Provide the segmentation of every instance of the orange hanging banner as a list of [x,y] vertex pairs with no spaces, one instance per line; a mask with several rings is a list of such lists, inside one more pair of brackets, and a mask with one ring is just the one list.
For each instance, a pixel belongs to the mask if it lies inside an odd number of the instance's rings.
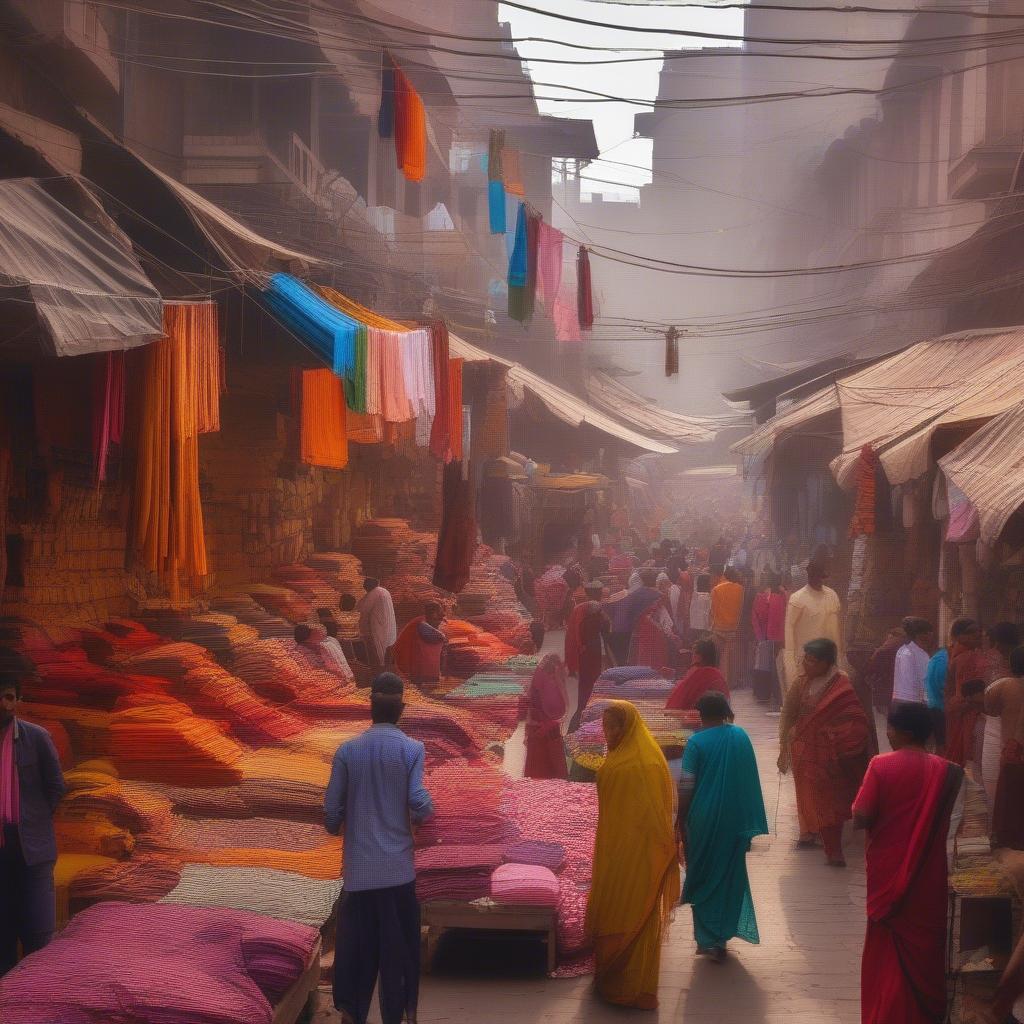
[[306,464],[335,469],[343,469],[348,463],[347,413],[342,380],[329,369],[303,370],[302,380],[301,437],[301,458]]

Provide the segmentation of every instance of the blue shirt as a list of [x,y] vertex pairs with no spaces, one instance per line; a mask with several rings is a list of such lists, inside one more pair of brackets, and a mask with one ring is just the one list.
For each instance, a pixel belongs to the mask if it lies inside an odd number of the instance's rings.
[[940,648],[931,658],[928,664],[925,681],[926,698],[928,707],[941,710],[944,708],[944,692],[949,662],[948,648]]
[[395,725],[375,724],[360,736],[341,745],[335,755],[325,801],[326,829],[336,835],[344,824],[344,885],[347,892],[396,887],[415,881],[412,824],[428,819],[433,813],[432,800],[423,785],[424,745],[408,737]]

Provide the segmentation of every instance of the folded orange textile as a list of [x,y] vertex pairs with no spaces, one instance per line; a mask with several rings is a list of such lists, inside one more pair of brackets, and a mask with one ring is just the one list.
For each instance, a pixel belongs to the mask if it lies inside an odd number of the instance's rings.
[[301,439],[301,458],[306,464],[342,470],[348,463],[347,413],[342,380],[329,369],[303,370],[302,377]]

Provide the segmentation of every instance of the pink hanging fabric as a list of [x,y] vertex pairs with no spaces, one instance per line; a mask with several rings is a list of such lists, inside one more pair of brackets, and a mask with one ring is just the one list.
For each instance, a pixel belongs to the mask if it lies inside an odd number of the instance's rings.
[[576,288],[575,282],[567,281],[562,284],[553,305],[552,313],[555,329],[556,339],[560,342],[580,342],[582,338],[579,321]]
[[543,300],[550,314],[557,299],[561,282],[563,263],[563,232],[542,221],[539,227],[539,261],[538,286]]
[[18,770],[15,757],[14,738],[15,724],[11,721],[0,740],[0,847],[3,847],[3,826],[17,826],[20,822],[20,794]]
[[382,411],[382,388],[384,344],[383,339],[384,331],[374,327],[367,327],[366,393],[366,415],[380,415]]
[[102,356],[96,364],[94,383],[93,416],[93,441],[95,480],[97,484],[106,481],[110,443],[120,444],[123,436],[125,401],[124,353],[111,351]]
[[382,413],[386,422],[398,423],[411,420],[413,415],[406,389],[402,355],[402,335],[392,331],[381,331],[382,346],[381,359],[381,387]]

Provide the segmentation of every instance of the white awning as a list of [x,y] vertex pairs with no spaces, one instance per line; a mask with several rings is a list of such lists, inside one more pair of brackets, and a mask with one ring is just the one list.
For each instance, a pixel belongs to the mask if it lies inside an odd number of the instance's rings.
[[55,355],[64,356],[133,348],[163,335],[161,298],[131,251],[115,238],[105,235],[60,204],[34,179],[0,180],[0,297],[10,290],[28,292]]
[[767,455],[782,437],[808,428],[814,421],[838,410],[839,404],[834,383],[828,387],[793,405],[765,422],[749,435],[731,446],[730,450],[742,456],[757,457]]

